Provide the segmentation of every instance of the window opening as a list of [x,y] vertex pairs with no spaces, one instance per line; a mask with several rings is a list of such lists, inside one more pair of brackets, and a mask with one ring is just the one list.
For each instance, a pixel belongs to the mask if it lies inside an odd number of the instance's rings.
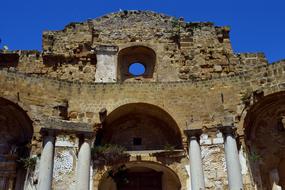
[[137,146],[142,145],[142,139],[137,137],[136,137],[134,138],[133,139],[133,145]]
[[146,69],[144,65],[143,64],[138,62],[135,62],[130,65],[128,70],[130,74],[132,74],[134,76],[139,76],[144,74]]

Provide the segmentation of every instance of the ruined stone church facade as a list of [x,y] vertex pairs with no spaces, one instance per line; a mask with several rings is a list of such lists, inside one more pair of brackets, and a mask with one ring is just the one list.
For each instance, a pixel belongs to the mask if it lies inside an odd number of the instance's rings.
[[[189,23],[181,19],[147,11],[122,11],[79,23],[71,23],[59,31],[47,31],[43,33],[43,51],[15,51],[1,50],[0,58],[0,190],[7,190],[90,190],[198,190],[202,189],[261,190],[285,188],[285,60],[269,64],[263,53],[233,53],[229,37],[230,27],[220,27],[208,22]],[[141,63],[145,70],[139,75],[132,74],[130,67],[135,63]]]

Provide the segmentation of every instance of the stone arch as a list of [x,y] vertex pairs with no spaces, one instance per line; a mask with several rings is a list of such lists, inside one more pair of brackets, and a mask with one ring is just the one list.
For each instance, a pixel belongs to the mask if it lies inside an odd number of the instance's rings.
[[[244,122],[245,140],[249,150],[249,159],[251,163],[251,167],[253,171],[255,178],[255,182],[261,186],[266,189],[271,189],[274,184],[285,188],[285,176],[283,171],[285,171],[285,109],[285,91],[274,93],[266,96],[261,99],[254,105],[248,111]],[[279,179],[276,178],[277,175]]]
[[102,129],[98,132],[96,144],[118,144],[125,147],[129,150],[154,150],[163,149],[169,145],[177,149],[182,149],[182,138],[180,130],[175,120],[168,113],[158,106],[146,103],[131,103],[120,106],[111,112],[104,120]]
[[33,134],[33,129],[31,120],[25,111],[18,105],[6,99],[0,97],[0,113],[1,131],[0,133],[8,133],[6,132],[10,133],[6,135],[1,134],[2,138],[1,137],[1,141],[13,144],[14,145],[21,146],[26,144],[29,143],[32,138]]
[[[144,188],[144,179],[146,183],[147,182],[152,182],[149,180],[155,180],[156,183],[161,183],[160,189],[158,184],[155,190],[180,190],[182,186],[179,177],[175,171],[174,171],[170,168],[164,165],[155,162],[147,161],[133,161],[127,163],[123,165],[126,170],[126,174],[128,181],[127,183],[132,183],[136,183],[136,180],[139,180],[140,185],[140,189],[130,188],[133,190],[143,190]],[[98,190],[106,190],[104,189],[112,190],[120,190],[119,185],[117,185],[115,181],[110,177],[109,178],[109,174],[111,170],[116,171],[116,169],[121,166],[117,166],[113,167],[104,173],[99,181]],[[126,187],[130,185],[126,184]]]
[[22,189],[25,178],[25,171],[22,165],[18,165],[17,160],[30,156],[29,155],[29,149],[26,145],[31,141],[33,134],[33,129],[32,122],[26,112],[18,105],[4,98],[0,97],[0,154],[0,189],[6,190],[7,189]]
[[156,54],[154,50],[146,46],[140,45],[136,45],[128,47],[127,47],[119,51],[118,56],[118,65],[117,69],[118,73],[118,81],[124,81],[128,79],[136,77],[129,72],[129,68],[131,64],[136,63],[141,63],[145,68],[145,72],[139,77],[148,78],[153,78],[155,65],[156,63]]
[[283,87],[285,83],[280,83],[278,84],[271,84],[270,87],[267,87],[263,89],[265,97],[266,96],[267,96],[278,93],[280,92],[280,93],[284,92],[284,87]]

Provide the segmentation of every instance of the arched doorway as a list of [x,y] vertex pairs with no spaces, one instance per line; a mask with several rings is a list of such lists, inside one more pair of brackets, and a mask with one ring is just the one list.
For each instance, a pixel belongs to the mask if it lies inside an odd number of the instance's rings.
[[[167,167],[157,163],[153,162],[129,162],[124,165],[124,169],[120,166],[113,167],[112,169],[105,173],[100,181],[99,185],[98,190],[181,190],[181,184],[179,178],[173,170]],[[121,179],[110,176],[110,173],[120,171],[121,168],[124,171],[120,174],[124,175]]]
[[25,170],[22,165],[19,165],[17,161],[21,158],[29,157],[29,149],[25,146],[32,140],[33,131],[32,122],[24,110],[16,104],[4,98],[0,98],[0,161],[0,190],[10,190],[14,189],[18,190],[22,190],[24,185],[23,185],[25,178]]
[[[249,158],[251,165],[257,184],[259,182],[263,189],[272,189],[272,187],[276,185],[280,186],[285,190],[285,92],[279,92],[264,97],[260,100],[254,105],[250,108],[246,116],[244,125],[245,129],[246,141],[250,152],[249,154]],[[255,177],[259,176],[259,180]]]
[[110,113],[104,121],[103,124],[102,130],[98,132],[96,139],[96,144],[99,145],[110,144],[114,144],[119,145],[125,147],[128,151],[157,150],[163,150],[170,147],[173,149],[182,149],[182,140],[180,131],[176,123],[172,117],[165,111],[159,107],[154,105],[143,103],[131,103],[119,107]]

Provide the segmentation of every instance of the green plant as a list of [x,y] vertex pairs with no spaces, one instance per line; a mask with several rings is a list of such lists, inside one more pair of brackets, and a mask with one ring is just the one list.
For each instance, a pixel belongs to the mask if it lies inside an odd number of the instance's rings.
[[252,151],[249,156],[249,159],[254,162],[259,161],[261,158],[261,156],[257,153],[254,151]]
[[175,147],[174,146],[170,144],[166,144],[164,147],[164,150],[169,151],[171,152],[175,150]]
[[119,145],[108,144],[104,144],[106,145],[98,146],[94,147],[92,150],[92,156],[95,164],[102,164],[111,165],[118,162],[128,158],[129,156],[129,154],[124,152],[127,150],[123,147]]
[[125,184],[129,183],[128,177],[127,174],[128,171],[125,165],[121,165],[121,166],[115,169],[109,171],[108,173],[108,177],[111,177],[116,183],[117,184]]
[[171,38],[178,46],[180,49],[180,39],[181,27],[178,19],[175,19],[171,20],[172,27],[171,34]]
[[180,24],[178,19],[173,19],[172,21],[171,19],[172,28],[172,32],[178,34],[180,33]]
[[245,103],[249,102],[252,94],[252,92],[248,90],[242,95],[241,100],[244,104]]
[[37,162],[37,157],[29,157],[27,158],[22,158],[18,161],[21,163],[22,163],[25,169],[34,170]]

